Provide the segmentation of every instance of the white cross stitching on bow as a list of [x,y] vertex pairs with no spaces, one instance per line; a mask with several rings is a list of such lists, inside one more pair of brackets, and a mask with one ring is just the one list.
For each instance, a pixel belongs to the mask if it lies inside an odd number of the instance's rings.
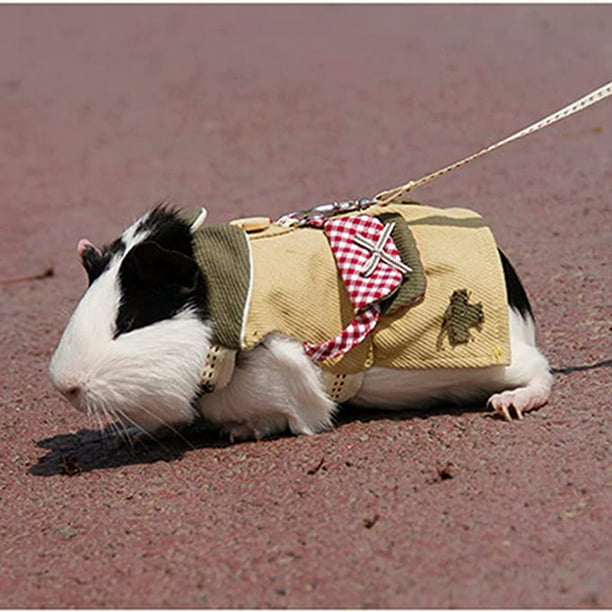
[[356,234],[353,238],[354,242],[372,253],[371,257],[368,259],[360,271],[361,275],[366,277],[372,274],[381,260],[405,274],[412,271],[412,269],[386,252],[384,248],[396,223],[388,223],[383,229],[377,242],[375,243],[362,235]]

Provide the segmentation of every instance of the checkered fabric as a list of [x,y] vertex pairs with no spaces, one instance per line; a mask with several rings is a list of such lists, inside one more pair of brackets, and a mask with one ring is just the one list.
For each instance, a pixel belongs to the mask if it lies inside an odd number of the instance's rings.
[[355,319],[336,337],[321,344],[304,343],[304,348],[307,355],[314,361],[324,361],[343,354],[347,352],[355,346],[363,342],[376,325],[380,316],[380,307],[377,303],[358,313]]
[[[382,259],[372,262],[372,258],[377,258],[376,253],[354,241],[358,236],[377,245],[386,226],[377,218],[366,215],[355,215],[355,216],[335,218],[326,221],[323,228],[328,239],[338,267],[356,313],[366,307],[383,299],[392,293],[402,283],[403,275],[401,271]],[[381,247],[387,255],[401,263],[400,255],[390,235]],[[372,272],[366,276],[363,272],[368,264],[376,263]]]
[[[390,235],[391,228],[386,226],[379,220],[367,215],[333,218],[322,222],[313,220],[312,225],[322,227],[328,239],[341,276],[351,301],[356,317],[338,336],[320,344],[304,343],[304,349],[313,361],[323,361],[344,354],[363,341],[374,328],[380,316],[380,306],[378,302],[391,294],[402,282],[403,274],[397,266],[402,266],[400,255]],[[395,261],[396,265],[387,261]],[[380,250],[384,252],[383,259]]]

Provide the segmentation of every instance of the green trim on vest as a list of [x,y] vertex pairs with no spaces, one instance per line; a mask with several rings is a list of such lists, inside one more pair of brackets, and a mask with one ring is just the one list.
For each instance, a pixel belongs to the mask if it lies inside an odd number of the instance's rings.
[[403,217],[398,213],[384,213],[376,215],[383,224],[396,223],[391,236],[398,250],[402,262],[411,268],[412,272],[409,273],[400,286],[393,294],[381,302],[381,314],[386,315],[393,314],[401,308],[412,305],[422,299],[426,290],[426,278],[424,268],[420,258],[417,245],[413,235]]
[[206,280],[207,304],[211,317],[215,324],[213,330],[213,342],[227,348],[242,349],[242,332],[244,325],[245,309],[248,299],[251,281],[250,258],[250,249],[247,236],[241,228],[227,224],[219,224],[201,227],[192,236],[195,261],[202,271]]

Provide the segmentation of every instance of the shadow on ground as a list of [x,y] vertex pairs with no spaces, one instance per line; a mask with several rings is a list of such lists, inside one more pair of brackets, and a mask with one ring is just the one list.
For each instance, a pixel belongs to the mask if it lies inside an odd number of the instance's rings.
[[102,430],[83,429],[75,433],[61,434],[37,441],[36,446],[51,451],[46,455],[40,458],[36,464],[29,469],[30,474],[37,476],[73,475],[98,469],[113,468],[125,465],[172,461],[182,458],[186,452],[200,448],[223,447],[230,445],[228,440],[221,437],[218,431],[213,431],[207,423],[199,421],[193,425],[173,434],[158,438],[130,439],[117,435],[115,425],[110,425]]
[[[36,446],[51,451],[46,455],[40,458],[36,464],[28,469],[31,474],[37,476],[75,475],[99,469],[114,468],[127,465],[179,460],[189,451],[205,448],[221,448],[233,445],[226,437],[202,419],[189,426],[161,438],[146,438],[133,440],[117,435],[115,425],[110,425],[101,430],[83,429],[75,433],[60,434],[37,441]],[[380,420],[401,420],[426,419],[438,414],[460,414],[470,412],[482,412],[482,405],[471,406],[430,408],[426,410],[411,410],[401,411],[365,409],[348,406],[343,406],[335,417],[335,426],[339,428],[354,422],[368,422]],[[267,439],[269,440],[284,437],[290,434],[282,434]],[[498,418],[494,413],[486,413],[492,418]]]

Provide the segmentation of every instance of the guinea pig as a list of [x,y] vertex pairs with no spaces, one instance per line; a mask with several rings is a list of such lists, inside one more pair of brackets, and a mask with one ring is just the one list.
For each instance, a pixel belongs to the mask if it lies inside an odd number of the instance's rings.
[[[195,224],[174,208],[162,204],[143,215],[111,243],[100,249],[84,238],[76,248],[90,283],[71,317],[50,362],[49,373],[53,385],[76,408],[99,419],[119,421],[127,429],[155,435],[168,428],[173,430],[202,416],[233,439],[257,439],[279,433],[314,434],[330,428],[340,402],[363,407],[393,409],[421,408],[441,403],[465,404],[481,401],[506,420],[522,419],[524,414],[547,403],[553,381],[547,361],[536,346],[533,313],[522,284],[507,258],[499,251],[499,261],[506,287],[502,305],[507,324],[511,358],[507,364],[482,367],[427,367],[394,368],[375,364],[360,373],[336,376],[336,382],[350,380],[350,395],[332,392],[329,374],[312,356],[305,341],[282,331],[270,330],[252,347],[226,350],[229,366],[222,383],[212,385],[203,378],[203,368],[218,344],[219,316],[212,311],[209,298],[220,278],[212,278],[195,259],[193,232]],[[470,291],[453,292],[448,309],[473,307],[474,320],[465,341],[478,332],[483,319],[478,303],[470,305]],[[445,339],[447,355],[454,349]]]

